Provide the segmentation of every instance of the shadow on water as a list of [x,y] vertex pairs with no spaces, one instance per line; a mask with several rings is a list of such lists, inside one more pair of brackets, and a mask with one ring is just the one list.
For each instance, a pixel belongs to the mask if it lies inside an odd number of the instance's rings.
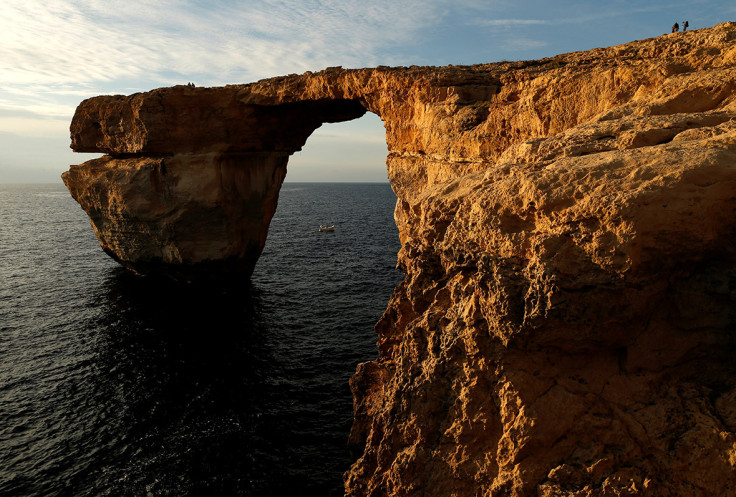
[[[102,253],[86,218],[62,186],[0,187],[0,277],[0,495],[93,497],[98,496],[299,495],[342,496],[342,474],[350,467],[347,440],[352,418],[352,401],[348,381],[358,363],[376,358],[374,325],[385,308],[389,294],[402,276],[394,269],[399,242],[390,216],[396,199],[388,184],[284,185],[265,249],[250,283],[228,288],[183,286],[132,277]],[[339,225],[335,233],[318,233],[314,227],[326,221]]]
[[97,482],[79,482],[103,495],[277,495],[297,490],[318,495],[342,495],[340,475],[347,467],[346,433],[325,433],[320,431],[319,394],[315,400],[308,378],[294,376],[300,372],[285,362],[284,348],[300,345],[284,342],[283,334],[273,333],[272,324],[262,311],[261,292],[249,283],[228,288],[182,286],[166,282],[139,279],[119,270],[108,280],[102,322],[93,324],[103,331],[97,343],[94,386],[101,410],[109,412],[100,419],[109,440],[99,440],[97,445],[108,448]]

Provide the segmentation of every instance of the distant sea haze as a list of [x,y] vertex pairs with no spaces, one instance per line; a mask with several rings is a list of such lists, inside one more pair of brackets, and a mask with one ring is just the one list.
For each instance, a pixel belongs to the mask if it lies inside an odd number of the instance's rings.
[[[87,218],[62,185],[0,185],[0,496],[49,496],[342,495],[342,475],[351,464],[346,443],[352,419],[352,400],[347,381],[358,363],[376,358],[374,327],[401,275],[395,267],[399,241],[392,215],[396,199],[388,184],[287,184],[283,187],[266,246],[252,279],[226,287],[200,288],[139,278],[129,274],[102,252]],[[319,224],[335,224],[335,232],[317,233]]]

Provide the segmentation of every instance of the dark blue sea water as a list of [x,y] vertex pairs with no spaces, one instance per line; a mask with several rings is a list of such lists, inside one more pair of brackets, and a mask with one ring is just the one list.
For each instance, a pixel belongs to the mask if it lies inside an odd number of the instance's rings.
[[[283,187],[266,246],[252,279],[230,288],[198,288],[132,277],[102,252],[85,215],[61,185],[0,185],[0,496],[218,496],[342,495],[342,475],[351,463],[346,447],[353,406],[348,381],[358,363],[376,358],[374,327],[401,275],[394,267],[400,243],[392,217],[395,197],[387,184],[291,184]],[[323,222],[337,225],[335,233],[319,233],[314,229]]]

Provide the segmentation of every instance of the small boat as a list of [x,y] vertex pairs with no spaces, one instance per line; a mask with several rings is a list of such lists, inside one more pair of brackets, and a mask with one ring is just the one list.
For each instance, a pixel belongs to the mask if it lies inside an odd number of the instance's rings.
[[324,225],[320,225],[317,231],[322,232],[333,232],[335,231],[335,227],[334,225],[330,226]]

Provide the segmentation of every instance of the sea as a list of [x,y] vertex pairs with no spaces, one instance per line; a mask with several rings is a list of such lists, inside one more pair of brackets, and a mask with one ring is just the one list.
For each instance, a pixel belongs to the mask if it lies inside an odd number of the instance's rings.
[[[352,463],[346,444],[352,420],[352,397],[348,383],[358,364],[378,358],[374,328],[402,274],[395,268],[399,242],[393,214],[396,197],[387,183],[284,183],[263,254],[251,279],[220,286],[201,287],[137,277],[127,272],[101,250],[86,215],[61,184],[29,185],[0,185],[0,496],[343,496],[343,475]],[[317,232],[319,224],[335,224],[335,232]]]

